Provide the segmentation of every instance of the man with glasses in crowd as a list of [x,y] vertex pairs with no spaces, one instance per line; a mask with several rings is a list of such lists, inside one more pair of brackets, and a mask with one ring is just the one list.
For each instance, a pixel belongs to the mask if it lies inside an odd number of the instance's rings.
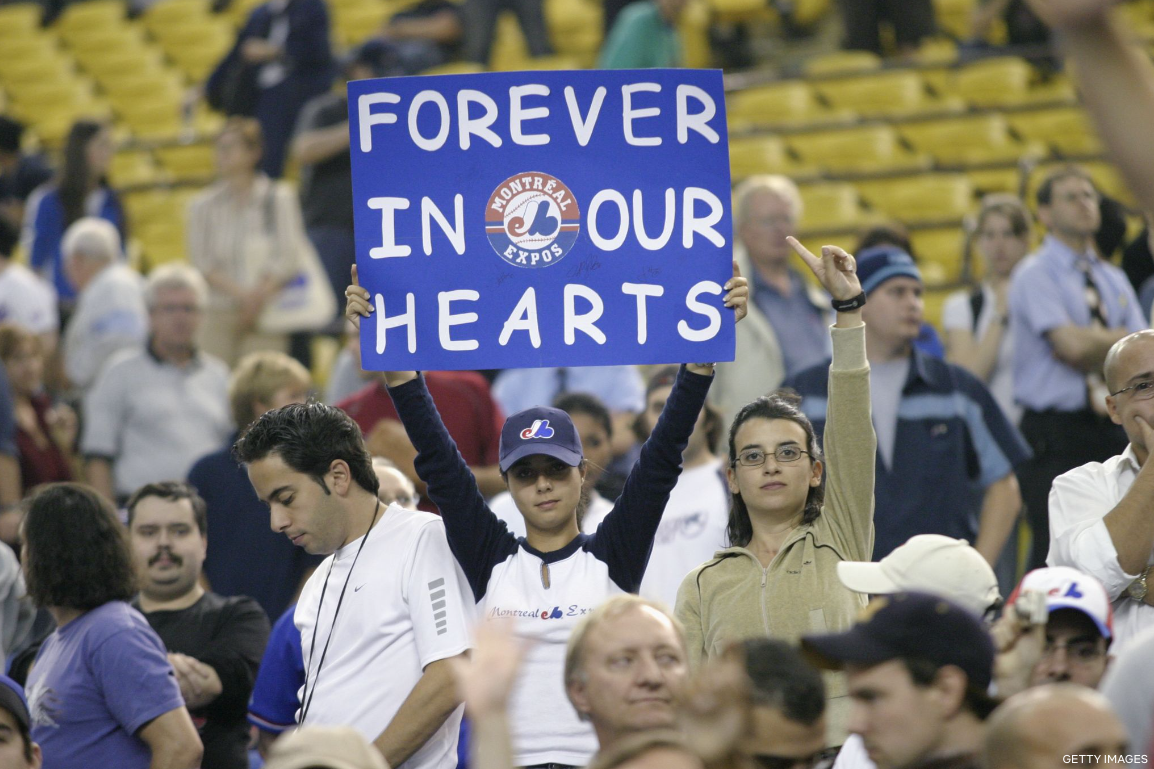
[[[999,625],[1004,625],[1016,615],[1015,607],[1027,592],[1036,592],[1045,596],[1046,617],[1043,643],[1033,651],[1015,654],[1015,665],[1000,664],[997,680],[998,697],[1005,698],[1025,688],[1057,683],[1072,683],[1092,689],[1098,689],[1111,659],[1109,652],[1114,634],[1112,613],[1108,596],[1102,585],[1093,577],[1067,567],[1054,567],[1034,570],[1026,575],[1007,602],[1007,610]],[[1005,670],[1016,666],[1018,670]]]
[[1116,646],[1122,646],[1145,628],[1154,627],[1154,591],[1147,589],[1154,553],[1154,517],[1148,513],[1154,504],[1154,463],[1147,462],[1154,435],[1154,331],[1146,330],[1128,335],[1113,345],[1105,359],[1105,383],[1111,394],[1106,401],[1111,421],[1122,427],[1130,443],[1122,453],[1102,462],[1091,462],[1057,477],[1050,493],[1049,508],[1051,539],[1048,563],[1052,566],[1068,566],[1095,577],[1104,587],[1113,604]]

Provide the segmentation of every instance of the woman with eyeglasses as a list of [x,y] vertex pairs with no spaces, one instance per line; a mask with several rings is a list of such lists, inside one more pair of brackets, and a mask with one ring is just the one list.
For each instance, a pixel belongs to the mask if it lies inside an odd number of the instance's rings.
[[[557,408],[535,407],[510,415],[502,427],[499,457],[500,472],[525,524],[526,536],[517,538],[489,508],[451,438],[419,372],[384,372],[396,411],[418,453],[414,467],[442,515],[450,547],[472,589],[483,619],[512,618],[518,637],[530,643],[510,704],[515,767],[575,767],[587,765],[598,747],[592,725],[579,719],[561,686],[568,639],[581,618],[614,594],[638,592],[664,509],[681,470],[682,456],[712,382],[713,364],[687,364],[681,367],[668,402],[612,509],[593,535],[581,534],[578,516],[588,464],[577,428],[569,415]],[[373,312],[368,291],[358,285],[355,265],[347,292],[346,317],[356,325]],[[737,274],[725,284],[724,306],[733,310],[735,322],[746,315],[747,281]],[[646,668],[648,674],[673,675],[686,664],[680,654],[666,654],[657,667]],[[641,718],[663,720],[669,703],[636,703]],[[637,671],[644,663],[635,657],[621,657],[622,671]]]
[[[756,400],[740,410],[730,428],[727,478],[731,499],[728,533],[729,547],[689,573],[679,589],[675,614],[684,625],[692,663],[721,655],[731,642],[770,636],[794,642],[803,634],[836,631],[850,627],[866,598],[845,588],[837,578],[837,563],[848,560],[871,560],[874,539],[873,502],[876,439],[871,420],[869,369],[865,354],[865,328],[860,311],[865,299],[852,256],[838,247],[824,246],[819,260],[792,237],[789,241],[831,295],[837,315],[832,331],[833,352],[823,456],[812,425],[793,395],[779,392]],[[829,745],[842,744],[848,700],[842,676],[827,673]]]

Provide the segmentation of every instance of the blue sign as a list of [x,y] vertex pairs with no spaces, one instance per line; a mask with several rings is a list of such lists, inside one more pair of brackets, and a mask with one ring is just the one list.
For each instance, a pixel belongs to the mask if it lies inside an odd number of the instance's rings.
[[361,284],[369,290],[376,312],[361,325],[362,366],[369,370],[433,370],[725,361],[734,359],[733,315],[722,303],[723,286],[733,272],[728,145],[721,73],[701,70],[638,70],[630,71],[528,72],[376,79],[348,84],[357,266]]

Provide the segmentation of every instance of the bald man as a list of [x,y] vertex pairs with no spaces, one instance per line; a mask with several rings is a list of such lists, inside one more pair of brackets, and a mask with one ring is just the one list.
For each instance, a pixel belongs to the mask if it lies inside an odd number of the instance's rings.
[[[1012,697],[995,711],[987,722],[983,753],[986,769],[1054,769],[1071,763],[1104,765],[1109,762],[1105,757],[1122,757],[1128,754],[1127,737],[1124,727],[1104,697],[1090,689],[1073,684],[1054,684],[1031,689]],[[1116,759],[1111,763],[1124,764]]]
[[1123,428],[1130,442],[1124,452],[1102,463],[1092,462],[1060,475],[1054,482],[1049,501],[1051,543],[1047,563],[1051,566],[1069,566],[1095,577],[1103,584],[1114,607],[1115,652],[1142,630],[1154,626],[1154,591],[1147,588],[1154,556],[1154,517],[1148,513],[1154,505],[1154,463],[1146,462],[1154,443],[1154,330],[1143,330],[1126,336],[1113,345],[1106,358],[1104,372],[1110,395],[1106,401],[1111,419]]

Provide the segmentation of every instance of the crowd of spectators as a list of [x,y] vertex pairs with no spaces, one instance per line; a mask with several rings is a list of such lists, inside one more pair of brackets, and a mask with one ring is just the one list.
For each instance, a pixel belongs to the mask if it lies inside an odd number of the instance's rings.
[[[56,171],[40,156],[20,153],[20,125],[0,117],[0,655],[0,769],[122,767],[316,769],[576,767],[1031,769],[1073,763],[1145,763],[1154,748],[1154,516],[1154,332],[1149,329],[1149,270],[1117,268],[1101,245],[1101,195],[1088,171],[1072,164],[1048,171],[1030,200],[993,194],[975,211],[973,240],[983,279],[946,300],[940,338],[926,322],[923,274],[904,233],[886,227],[863,233],[855,252],[798,242],[803,199],[788,177],[752,176],[734,190],[734,273],[723,300],[736,324],[736,360],[714,366],[541,368],[495,372],[361,372],[355,341],[342,350],[325,398],[314,397],[311,372],[290,354],[294,333],[358,324],[374,310],[355,278],[346,101],[329,80],[419,72],[459,56],[485,62],[498,12],[513,9],[536,56],[550,54],[540,0],[421,1],[339,63],[329,48],[327,10],[321,0],[271,0],[255,10],[202,94],[232,114],[215,143],[219,180],[190,204],[189,263],[167,263],[142,277],[125,263],[125,214],[106,177],[114,146],[108,125],[81,120],[72,128]],[[1001,14],[1026,42],[1044,43],[1057,28],[1103,136],[1144,209],[1154,211],[1154,168],[1143,127],[1154,120],[1154,69],[1110,15],[1111,0],[994,0],[975,24]],[[600,63],[608,68],[678,64],[679,0],[644,0],[616,9]],[[910,49],[934,27],[929,0],[843,2],[850,48],[879,49],[877,24],[892,24],[898,50]],[[308,275],[321,277],[318,318],[287,317],[278,300]],[[290,156],[302,167],[301,196],[280,177]],[[21,231],[28,267],[13,259]],[[1150,248],[1144,231],[1129,254]]]

